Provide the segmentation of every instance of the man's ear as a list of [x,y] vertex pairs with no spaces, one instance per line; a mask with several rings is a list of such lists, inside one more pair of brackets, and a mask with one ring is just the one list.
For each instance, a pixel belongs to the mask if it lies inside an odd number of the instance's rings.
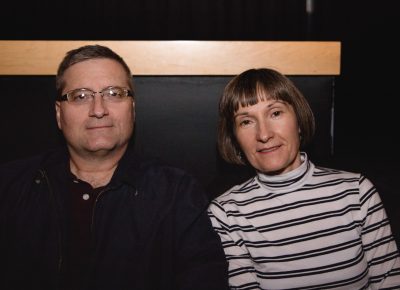
[[56,118],[58,127],[61,131],[62,128],[61,126],[60,115],[61,105],[59,101],[56,101],[55,104]]

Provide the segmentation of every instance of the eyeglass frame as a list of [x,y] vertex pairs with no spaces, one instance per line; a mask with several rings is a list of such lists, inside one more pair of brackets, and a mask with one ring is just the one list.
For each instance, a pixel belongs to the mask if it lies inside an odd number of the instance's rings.
[[104,101],[104,91],[108,90],[112,88],[116,88],[121,89],[126,93],[126,96],[123,98],[130,97],[134,98],[132,91],[126,88],[115,86],[109,86],[99,91],[95,92],[95,91],[85,88],[81,88],[75,89],[69,91],[63,95],[57,97],[56,100],[57,101],[66,101],[73,104],[75,102],[73,102],[68,99],[68,95],[73,92],[76,91],[84,91],[91,92],[92,100],[94,99],[96,93],[99,93]]

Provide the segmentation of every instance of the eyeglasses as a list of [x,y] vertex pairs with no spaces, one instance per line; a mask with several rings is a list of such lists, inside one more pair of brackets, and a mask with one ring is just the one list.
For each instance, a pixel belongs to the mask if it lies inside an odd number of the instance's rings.
[[133,93],[129,90],[124,88],[111,86],[104,89],[98,92],[95,92],[89,89],[82,88],[73,90],[68,92],[64,95],[58,97],[56,101],[66,101],[73,104],[85,104],[89,103],[93,100],[96,93],[99,93],[102,97],[104,101],[111,102],[119,102],[127,98],[128,96],[133,97]]

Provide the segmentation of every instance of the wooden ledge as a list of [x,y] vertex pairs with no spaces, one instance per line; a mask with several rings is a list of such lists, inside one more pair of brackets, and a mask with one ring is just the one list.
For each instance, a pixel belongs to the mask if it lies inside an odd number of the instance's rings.
[[0,41],[0,75],[55,75],[59,63],[67,51],[88,44],[98,44],[108,46],[124,58],[134,75],[235,75],[250,68],[270,67],[277,70],[286,75],[340,75],[340,42],[326,41],[321,42],[313,41],[28,41],[18,40],[16,41]]

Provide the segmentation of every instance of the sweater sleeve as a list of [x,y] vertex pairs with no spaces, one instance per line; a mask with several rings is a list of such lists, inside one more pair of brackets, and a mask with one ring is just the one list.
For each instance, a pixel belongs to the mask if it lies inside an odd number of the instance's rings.
[[399,254],[396,243],[392,234],[390,224],[387,215],[380,197],[372,183],[364,176],[360,176],[360,194],[361,212],[363,220],[363,226],[361,235],[364,251],[368,262],[370,281],[372,289],[399,289],[400,285],[400,261]]
[[231,229],[227,215],[223,207],[217,201],[213,201],[209,207],[208,212],[213,227],[220,237],[224,250],[226,258],[229,264],[229,284],[232,289],[260,289],[259,283],[257,281],[257,277],[256,272],[249,254],[242,240]]

